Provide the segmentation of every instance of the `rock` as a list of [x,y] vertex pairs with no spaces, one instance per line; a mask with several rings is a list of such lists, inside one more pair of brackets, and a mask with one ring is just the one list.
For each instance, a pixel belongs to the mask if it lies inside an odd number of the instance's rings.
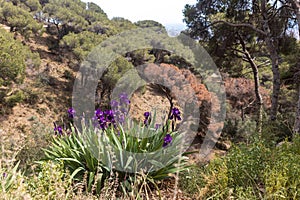
[[221,150],[228,151],[229,150],[231,146],[231,142],[229,141],[218,141],[216,144],[216,148],[220,149]]

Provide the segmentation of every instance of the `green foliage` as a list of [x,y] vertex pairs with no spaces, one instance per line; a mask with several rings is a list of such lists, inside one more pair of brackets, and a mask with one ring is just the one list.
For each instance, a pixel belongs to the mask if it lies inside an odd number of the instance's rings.
[[0,193],[3,192],[8,192],[13,186],[14,188],[14,184],[16,184],[17,178],[17,176],[21,176],[20,175],[17,170],[18,168],[19,163],[17,163],[14,167],[8,168],[0,168]]
[[121,33],[123,31],[130,30],[136,28],[135,24],[134,24],[130,21],[121,17],[115,17],[111,19],[111,22],[114,27],[115,27],[116,31],[116,32]]
[[229,180],[228,185],[230,188],[239,187],[248,188],[246,187],[251,187],[255,188],[263,183],[263,175],[262,173],[267,165],[270,154],[270,150],[266,146],[261,140],[257,139],[252,144],[248,145],[243,144],[238,147],[233,147],[226,159],[228,171],[228,176]]
[[38,66],[40,61],[37,54],[33,54],[27,46],[23,46],[22,43],[13,39],[13,35],[9,33],[2,29],[0,29],[0,61],[1,59],[0,66],[0,86],[2,85],[7,86],[13,83],[13,82],[18,83],[22,83],[25,75],[25,69],[28,64],[30,64],[34,67]]
[[[262,139],[255,136],[251,144],[241,144],[232,148],[225,157],[214,159],[208,164],[192,171],[187,174],[183,174],[181,178],[181,187],[187,192],[191,194],[191,190],[197,190],[193,197],[201,199],[208,199],[212,198],[217,199],[299,199],[299,186],[300,164],[299,160],[300,152],[300,137],[296,136],[292,142],[285,142],[279,146],[275,147]],[[198,174],[200,177],[193,179],[194,174]]]
[[71,179],[78,182],[83,181],[84,175],[87,172],[87,181],[88,185],[87,190],[91,191],[94,181],[97,183],[97,190],[98,194],[103,184],[103,182],[107,175],[108,170],[99,165],[97,158],[93,154],[83,141],[83,137],[80,134],[76,135],[74,128],[70,136],[64,137],[57,137],[53,138],[53,141],[49,148],[50,149],[45,149],[46,160],[58,161],[62,161],[64,168],[69,170],[71,174]]
[[96,4],[92,2],[88,2],[87,5],[87,9],[96,13],[99,13],[106,16],[106,13]]
[[78,33],[84,31],[89,31],[93,32],[97,34],[104,34],[108,35],[116,33],[113,26],[107,17],[107,16],[100,7],[95,4],[91,3],[87,4],[78,0],[67,0],[63,1],[57,0],[51,0],[43,6],[43,11],[45,14],[45,18],[48,19],[52,23],[56,25],[58,32],[59,39],[71,32]]
[[262,133],[262,137],[270,144],[275,144],[285,140],[286,138],[291,139],[293,134],[293,129],[294,117],[293,113],[289,112],[284,113],[286,114],[279,114],[278,116],[278,120],[274,121],[266,120],[263,122]]
[[9,107],[13,107],[18,103],[20,103],[24,101],[25,99],[25,95],[23,91],[17,91],[16,93],[12,94],[12,95],[7,97],[5,100],[5,102],[8,106]]
[[[43,28],[43,24],[39,23],[34,19],[32,14],[28,11],[27,10],[17,6],[15,6],[10,2],[0,2],[0,4],[2,4],[0,11],[0,22],[7,25],[11,27],[11,31],[16,31],[20,33],[27,39],[33,34],[38,34],[42,33]],[[34,9],[33,6],[32,9]]]
[[181,173],[180,172],[179,180],[179,187],[186,193],[190,195],[188,196],[196,196],[198,191],[201,187],[204,187],[204,185],[205,184],[199,185],[205,181],[203,180],[205,180],[203,176],[199,176],[203,171],[204,167],[198,166],[199,165],[196,165],[192,166],[187,170]]
[[127,60],[123,57],[122,58],[121,56],[116,59],[115,59],[113,63],[111,63],[102,79],[103,83],[101,83],[107,87],[105,88],[109,90],[113,89],[118,80],[125,74],[128,70],[133,69],[133,65]]
[[29,8],[30,12],[37,12],[41,10],[42,8],[41,4],[40,4],[39,0],[27,0],[23,3]]
[[244,121],[238,117],[236,118],[229,118],[225,120],[224,125],[222,132],[223,137],[227,138],[236,143],[242,142],[242,141],[246,142],[250,140],[254,131],[256,127],[256,121],[251,118],[246,117],[246,119],[244,119]]
[[299,153],[300,145],[300,137],[296,136],[293,141],[293,143],[286,142],[276,149],[273,154],[270,161],[270,165],[265,169],[264,178],[265,176],[265,183],[266,195],[267,199],[300,199],[300,182],[298,177],[300,176],[300,151]]
[[82,60],[89,54],[92,49],[93,48],[102,42],[102,41],[107,37],[103,35],[99,35],[95,33],[87,31],[84,31],[77,34],[73,33],[69,33],[69,34],[64,36],[60,42],[60,46],[64,48],[66,48],[73,51],[74,53],[78,58],[78,59]]
[[70,179],[68,173],[65,173],[61,164],[60,163],[48,162],[44,162],[42,163],[41,163],[39,171],[37,175],[27,180],[28,184],[27,189],[28,187],[28,193],[35,199],[68,199],[72,193],[72,189]]
[[[241,44],[241,39],[245,43],[248,53],[254,58],[255,62],[259,67],[259,73],[263,67],[271,68],[270,62],[268,63],[270,51],[266,44],[266,37],[257,30],[270,32],[271,38],[278,38],[272,47],[279,53],[287,53],[294,49],[295,45],[295,38],[291,37],[290,30],[295,25],[294,16],[288,9],[290,1],[281,1],[282,7],[278,4],[267,1],[257,3],[241,0],[218,1],[202,0],[193,5],[186,5],[184,12],[184,19],[188,28],[186,32],[192,37],[200,41],[206,48],[219,68],[223,71],[228,73],[234,77],[240,77],[245,75],[245,71],[251,71],[250,65],[245,57]],[[266,17],[268,22],[268,30],[264,29],[264,25],[261,20],[262,16]],[[263,7],[267,7],[264,12]]]
[[139,27],[142,28],[157,27],[161,29],[162,29],[166,28],[160,23],[152,20],[143,20],[141,21],[135,22],[134,24]]
[[[45,149],[46,160],[59,161],[63,163],[64,168],[70,171],[71,179],[76,182],[82,182],[85,176],[87,183],[87,190],[91,191],[93,187],[97,189],[93,190],[99,194],[105,183],[109,178],[113,178],[117,174],[121,191],[126,195],[127,192],[137,192],[136,187],[142,187],[144,184],[156,186],[157,181],[170,177],[170,175],[187,169],[186,157],[180,154],[182,137],[178,132],[170,132],[173,138],[172,145],[167,148],[163,148],[164,138],[169,129],[168,128],[160,129],[155,129],[155,120],[151,121],[149,127],[127,120],[124,125],[119,125],[116,127],[111,126],[103,131],[96,129],[91,122],[89,126],[83,125],[81,132],[73,128],[69,135],[54,137],[52,143],[48,149]],[[144,162],[151,163],[152,168],[157,170],[144,173]],[[134,156],[143,153],[147,153],[145,160],[140,160]],[[170,127],[170,120],[167,126]],[[130,156],[126,154],[131,152]]]

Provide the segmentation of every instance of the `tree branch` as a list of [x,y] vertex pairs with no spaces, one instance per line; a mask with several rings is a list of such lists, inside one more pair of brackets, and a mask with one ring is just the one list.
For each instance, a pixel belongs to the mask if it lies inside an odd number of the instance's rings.
[[246,27],[251,29],[265,36],[268,34],[262,30],[258,28],[257,28],[251,24],[243,23],[233,23],[222,20],[218,20],[213,22],[212,21],[211,26],[221,23],[228,25],[232,27]]

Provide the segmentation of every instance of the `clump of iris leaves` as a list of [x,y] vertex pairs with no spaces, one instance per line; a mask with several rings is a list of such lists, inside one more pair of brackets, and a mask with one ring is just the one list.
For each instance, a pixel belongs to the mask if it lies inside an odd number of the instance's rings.
[[82,182],[85,176],[87,185],[87,191],[95,190],[98,195],[104,186],[106,180],[117,177],[121,192],[127,192],[132,190],[132,185],[136,185],[137,177],[144,174],[144,178],[149,184],[158,189],[157,182],[163,179],[167,179],[174,174],[189,168],[186,155],[189,153],[182,151],[182,146],[183,136],[176,129],[176,125],[181,119],[181,114],[179,109],[175,107],[171,107],[168,116],[163,120],[163,124],[156,124],[156,112],[144,112],[144,121],[138,122],[131,119],[128,115],[128,109],[130,101],[125,93],[121,93],[118,100],[111,100],[111,110],[105,110],[97,109],[94,114],[93,118],[81,124],[80,128],[74,126],[72,122],[76,116],[76,111],[72,108],[68,108],[68,115],[71,120],[70,127],[67,129],[54,123],[54,130],[55,134],[49,148],[44,149],[45,155],[45,160],[57,161],[63,164],[64,169],[70,172],[73,183],[78,183]]

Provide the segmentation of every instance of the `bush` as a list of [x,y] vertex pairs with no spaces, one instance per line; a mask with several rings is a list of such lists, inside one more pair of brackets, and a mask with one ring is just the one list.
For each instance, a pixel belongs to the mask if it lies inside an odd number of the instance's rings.
[[1,59],[0,66],[0,86],[9,86],[13,83],[22,83],[24,79],[25,75],[25,70],[26,66],[30,66],[35,67],[39,66],[40,62],[39,54],[35,53],[32,53],[28,46],[24,46],[21,42],[14,39],[13,34],[9,33],[0,27],[0,61]]
[[10,107],[14,107],[17,103],[20,103],[24,101],[25,100],[25,96],[23,91],[17,91],[17,92],[6,98],[6,105]]
[[276,121],[271,121],[268,119],[263,122],[262,131],[262,136],[267,142],[269,144],[274,146],[276,144],[287,139],[291,140],[291,139],[293,135],[293,128],[294,118],[293,113],[286,112],[284,115],[279,113]]
[[105,38],[105,36],[101,35],[92,32],[86,31],[84,31],[77,34],[73,33],[69,33],[69,34],[64,36],[60,42],[60,47],[65,48],[72,50],[79,60],[83,60],[89,54],[91,50],[102,42]]
[[7,2],[3,1],[1,2],[0,3],[1,7],[0,12],[0,22],[4,23],[10,27],[11,27],[11,31],[17,31],[20,33],[27,39],[34,33],[35,34],[41,34],[43,31],[43,24],[34,19],[34,16],[28,11],[18,6],[14,6],[12,2]]
[[28,190],[31,196],[35,199],[66,199],[72,195],[72,188],[68,173],[65,173],[64,171],[61,163],[53,162],[42,162],[40,166],[40,168],[38,174],[28,179],[27,178],[28,186]]

